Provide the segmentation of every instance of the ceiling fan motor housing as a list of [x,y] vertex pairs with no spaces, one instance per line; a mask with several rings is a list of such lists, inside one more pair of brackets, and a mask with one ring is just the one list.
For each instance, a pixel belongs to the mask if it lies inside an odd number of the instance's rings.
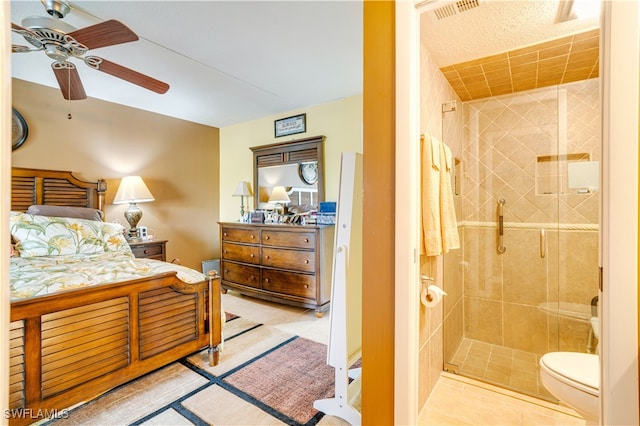
[[66,1],[54,0],[41,0],[42,3],[46,10],[48,14],[57,18],[64,18],[68,14],[70,10],[70,6]]

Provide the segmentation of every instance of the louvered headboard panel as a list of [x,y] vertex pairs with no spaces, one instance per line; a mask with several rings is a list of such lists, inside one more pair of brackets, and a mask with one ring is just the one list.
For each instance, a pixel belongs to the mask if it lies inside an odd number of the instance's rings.
[[95,182],[82,181],[73,176],[72,172],[21,168],[12,168],[12,186],[11,209],[15,211],[26,211],[29,206],[36,204],[95,208],[104,211],[104,198],[106,190],[106,182],[102,179]]

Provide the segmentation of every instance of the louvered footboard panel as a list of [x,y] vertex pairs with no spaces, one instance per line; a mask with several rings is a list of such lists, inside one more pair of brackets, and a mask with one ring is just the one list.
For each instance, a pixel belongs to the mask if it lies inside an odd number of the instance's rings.
[[129,305],[127,296],[49,314],[42,316],[42,397],[46,398],[128,365],[130,361],[129,356]]
[[9,357],[9,408],[12,409],[24,407],[24,366],[25,362],[24,357],[24,321],[16,321],[10,323],[9,348],[10,352]]
[[140,294],[139,305],[139,317],[140,357],[144,359],[186,342],[198,339],[197,294],[182,294],[170,288],[162,288]]

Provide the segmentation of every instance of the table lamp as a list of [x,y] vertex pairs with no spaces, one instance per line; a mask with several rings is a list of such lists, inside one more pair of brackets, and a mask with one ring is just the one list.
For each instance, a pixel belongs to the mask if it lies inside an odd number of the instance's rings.
[[142,211],[137,205],[137,203],[150,202],[155,200],[151,193],[140,176],[127,176],[122,178],[121,182],[114,199],[113,204],[119,204],[130,203],[124,214],[125,218],[130,226],[129,234],[127,240],[131,242],[141,240],[137,233],[136,227],[142,216]]
[[244,197],[252,196],[252,192],[248,182],[244,181],[240,181],[237,186],[232,196],[241,196],[241,220],[243,222],[246,211],[245,212]]

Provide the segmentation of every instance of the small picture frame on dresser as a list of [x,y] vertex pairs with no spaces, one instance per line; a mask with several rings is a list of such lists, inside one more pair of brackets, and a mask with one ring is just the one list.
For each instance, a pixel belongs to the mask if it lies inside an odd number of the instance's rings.
[[252,211],[250,215],[250,219],[249,222],[252,223],[264,223],[265,217],[264,212],[262,211]]

